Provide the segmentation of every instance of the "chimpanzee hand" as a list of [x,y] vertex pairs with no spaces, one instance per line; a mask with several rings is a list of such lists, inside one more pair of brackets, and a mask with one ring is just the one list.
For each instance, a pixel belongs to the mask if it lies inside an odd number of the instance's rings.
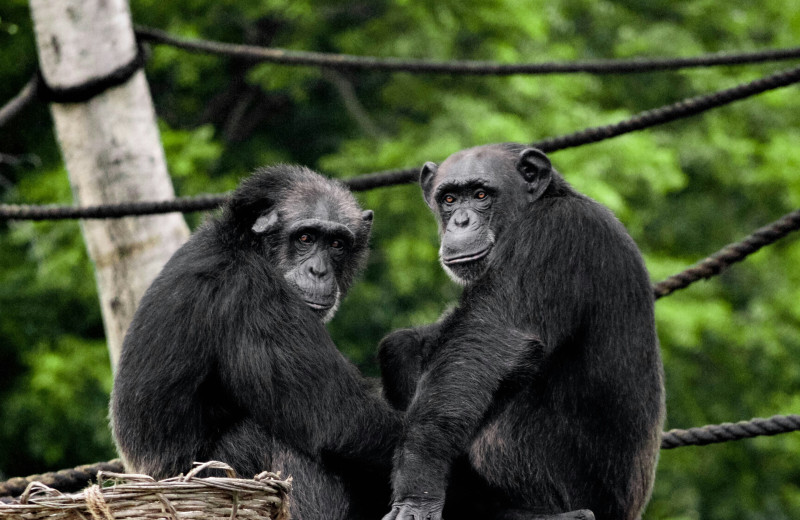
[[378,354],[382,377],[385,397],[398,411],[407,409],[414,394],[416,386],[421,374],[424,361],[433,345],[438,339],[439,324],[435,324],[422,327],[398,330],[391,333],[384,338],[379,345]]
[[408,498],[396,501],[392,505],[392,510],[381,520],[442,520],[442,512],[444,505],[444,498],[432,497],[408,497]]
[[418,355],[424,341],[421,332],[418,328],[406,328],[393,331],[383,338],[380,343],[380,349],[387,350],[392,354],[397,355],[403,354],[408,355]]

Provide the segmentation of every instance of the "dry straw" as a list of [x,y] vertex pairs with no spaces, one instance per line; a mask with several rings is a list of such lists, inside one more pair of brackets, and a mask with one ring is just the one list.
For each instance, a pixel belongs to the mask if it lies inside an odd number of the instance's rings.
[[[11,504],[0,503],[0,519],[29,520],[46,519],[50,520],[193,519],[213,520],[254,519],[288,520],[288,494],[291,488],[290,480],[281,480],[278,475],[266,472],[259,474],[253,480],[236,478],[232,467],[220,462],[199,463],[188,475],[157,481],[146,475],[99,472],[98,479],[104,486],[94,485],[79,493],[65,494],[38,482],[32,482],[20,498]],[[227,477],[197,477],[198,473],[206,469],[225,470]]]

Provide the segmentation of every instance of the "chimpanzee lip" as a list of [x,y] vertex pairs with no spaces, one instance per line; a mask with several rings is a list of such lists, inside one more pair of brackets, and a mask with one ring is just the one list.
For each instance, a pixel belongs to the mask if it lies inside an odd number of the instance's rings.
[[327,303],[317,302],[309,300],[303,300],[307,305],[313,309],[318,310],[322,310],[322,311],[330,309],[333,305],[333,302]]
[[488,254],[492,247],[490,246],[476,253],[471,253],[464,255],[453,257],[443,258],[444,265],[449,265],[469,263],[480,259],[484,257]]

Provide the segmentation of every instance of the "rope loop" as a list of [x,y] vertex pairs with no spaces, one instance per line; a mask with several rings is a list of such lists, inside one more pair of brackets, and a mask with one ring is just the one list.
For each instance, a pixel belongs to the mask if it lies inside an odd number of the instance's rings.
[[45,101],[57,103],[83,103],[88,101],[109,89],[126,83],[139,69],[143,68],[149,56],[142,43],[137,40],[135,56],[127,63],[122,65],[103,76],[90,78],[78,85],[66,87],[55,87],[48,84],[39,68],[36,78],[37,83],[36,88],[39,98]]

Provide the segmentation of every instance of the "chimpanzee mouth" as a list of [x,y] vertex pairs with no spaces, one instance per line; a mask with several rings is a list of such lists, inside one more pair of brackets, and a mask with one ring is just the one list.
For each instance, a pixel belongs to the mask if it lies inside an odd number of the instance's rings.
[[446,258],[442,258],[443,263],[448,266],[456,265],[461,264],[467,264],[481,259],[488,255],[488,254],[492,248],[490,244],[490,246],[476,253],[471,253],[464,255]]
[[335,300],[330,302],[319,302],[308,300],[303,301],[311,308],[318,311],[326,311],[333,307]]

